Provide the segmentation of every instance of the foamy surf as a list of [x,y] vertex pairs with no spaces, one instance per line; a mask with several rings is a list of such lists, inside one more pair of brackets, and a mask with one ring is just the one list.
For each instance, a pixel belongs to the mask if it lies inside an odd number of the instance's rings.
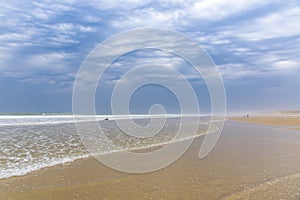
[[26,165],[19,167],[21,168],[15,168],[13,165],[11,168],[7,169],[2,169],[1,172],[0,179],[13,177],[16,176],[20,176],[25,175],[31,172],[39,170],[44,168],[53,166],[66,163],[72,162],[78,159],[85,158],[89,156],[87,155],[81,155],[83,156],[72,157],[68,157],[52,159],[47,159],[43,162],[36,163],[31,165]]
[[[15,176],[20,176],[43,168],[74,161],[74,160],[90,156],[76,131],[73,116],[0,116],[0,171],[1,169],[0,179]],[[173,142],[177,142],[192,138],[177,138],[174,141],[174,134],[179,124],[179,118],[175,115],[169,116],[166,127],[161,134],[149,139],[138,139],[126,136],[119,130],[114,120],[127,120],[131,118],[137,119],[143,122],[148,121],[149,115],[137,116],[110,116],[97,116],[97,120],[102,123],[104,129],[114,144],[110,145],[100,141],[100,154],[104,154],[121,151],[127,151],[141,149],[163,145]],[[208,126],[207,122],[203,122],[200,126],[198,135],[205,133]],[[90,119],[84,118],[80,123],[89,123]],[[112,120],[107,121],[103,120],[107,117]]]
[[3,115],[1,116],[0,117],[0,126],[22,126],[37,125],[58,124],[72,123],[79,122],[87,122],[97,120],[101,121],[107,118],[111,120],[124,119],[132,118],[135,119],[142,118],[146,118],[150,116],[144,115],[139,116],[137,115],[128,116],[122,115],[100,115],[92,116],[79,115],[75,116],[71,115],[24,115],[26,116],[19,115],[11,116]]

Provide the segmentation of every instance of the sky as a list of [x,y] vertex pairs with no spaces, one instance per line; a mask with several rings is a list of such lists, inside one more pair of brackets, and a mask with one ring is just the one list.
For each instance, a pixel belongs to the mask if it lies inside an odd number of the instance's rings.
[[[75,77],[83,61],[98,44],[116,34],[136,28],[151,27],[171,29],[179,32],[199,43],[207,52],[215,63],[223,78],[227,99],[226,103],[228,113],[243,112],[265,112],[281,110],[300,110],[300,2],[296,0],[281,1],[277,0],[213,0],[188,1],[178,0],[154,1],[131,0],[125,1],[117,0],[113,1],[97,0],[84,1],[74,0],[46,0],[42,1],[30,0],[19,1],[15,0],[8,1],[0,0],[0,113],[7,112],[72,112],[72,93]],[[154,63],[160,63],[175,69],[185,75],[195,90],[199,103],[201,112],[209,112],[211,108],[210,96],[204,80],[195,73],[189,63],[175,55],[155,49],[131,52],[122,56],[113,63],[106,72],[98,87],[96,95],[96,106],[98,114],[107,114],[111,113],[110,104],[111,92],[115,84],[130,67]],[[131,98],[130,105],[130,111],[135,114],[147,113],[152,104],[162,104],[169,113],[179,113],[179,103],[175,95],[166,88],[153,84],[148,84],[138,89]],[[150,68],[138,77],[145,79],[154,78]]]

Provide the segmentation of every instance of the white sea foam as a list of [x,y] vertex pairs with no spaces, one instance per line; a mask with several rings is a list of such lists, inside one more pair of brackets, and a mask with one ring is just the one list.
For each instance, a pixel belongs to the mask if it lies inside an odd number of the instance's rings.
[[49,167],[74,161],[81,158],[85,158],[89,156],[90,155],[84,155],[80,156],[74,157],[69,157],[50,159],[49,157],[48,161],[36,163],[29,165],[24,164],[17,167],[15,166],[11,166],[11,168],[5,169],[1,169],[0,179],[13,177],[16,176],[21,176],[31,172],[39,170],[44,168]]
[[133,119],[149,118],[172,117],[178,117],[182,115],[174,114],[169,114],[167,115],[113,115],[98,115],[94,116],[84,115],[78,115],[74,116],[72,115],[0,115],[0,126],[16,126],[37,125],[58,124],[70,123],[79,122],[87,122],[96,120],[100,121],[105,119],[107,118],[111,120]]
[[[90,156],[76,131],[74,124],[74,117],[69,115],[63,116],[0,116],[0,148],[0,179],[14,176],[18,176],[47,167],[73,161],[77,159]],[[115,122],[112,120],[107,121],[103,121],[106,125],[107,133],[109,133],[114,141],[120,148],[116,148],[100,141],[100,153],[103,154],[114,152],[139,149],[162,145],[192,138],[177,138],[175,141],[172,135],[164,134],[151,140],[141,140],[124,137],[117,129]],[[104,115],[106,116],[97,116],[97,120],[101,121],[107,117],[110,119],[115,119],[121,120],[130,118],[137,119],[149,118],[149,115],[121,116]],[[176,128],[179,119],[175,118],[170,124],[166,124],[166,133],[172,133]],[[81,116],[84,120],[88,120],[89,116]],[[175,117],[179,115],[169,115],[169,118]],[[10,119],[9,123],[4,121]],[[154,117],[162,117],[160,116],[151,116]],[[207,125],[206,121],[203,125]]]

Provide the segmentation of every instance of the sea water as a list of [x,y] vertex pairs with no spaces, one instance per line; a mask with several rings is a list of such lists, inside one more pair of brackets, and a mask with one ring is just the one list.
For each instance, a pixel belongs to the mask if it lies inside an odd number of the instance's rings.
[[[69,115],[58,115],[44,116],[0,116],[0,179],[15,176],[19,176],[42,168],[73,161],[80,158],[90,157],[90,155],[81,138],[77,132],[73,116]],[[124,133],[117,125],[116,120],[129,120],[127,116],[97,116],[96,119],[106,136],[114,145],[108,145],[106,141],[99,141],[98,146],[103,154],[118,151],[131,150],[145,148],[165,144],[186,138],[178,138],[174,139],[179,126],[181,118],[174,116],[168,118],[164,126],[159,133],[152,137],[144,138],[135,137]],[[206,133],[208,126],[207,119],[201,118],[196,135]],[[148,116],[131,116],[138,124],[146,125],[150,122]],[[90,119],[87,117],[83,117],[75,122],[88,124]],[[108,117],[110,120],[103,120]]]

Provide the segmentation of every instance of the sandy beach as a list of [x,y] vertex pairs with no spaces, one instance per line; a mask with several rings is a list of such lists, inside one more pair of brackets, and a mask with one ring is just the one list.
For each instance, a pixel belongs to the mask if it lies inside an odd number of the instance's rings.
[[[213,151],[205,159],[199,159],[197,155],[204,136],[197,137],[187,152],[173,164],[159,171],[143,174],[130,174],[116,171],[105,166],[93,158],[80,159],[73,162],[46,168],[22,176],[9,178],[0,180],[0,199],[22,199],[26,200],[39,199],[115,199],[296,199],[300,199],[300,139],[298,130],[287,130],[230,120],[226,122],[222,136]],[[274,119],[251,119],[250,122],[258,122],[265,123],[266,121],[274,123]],[[281,125],[298,125],[293,122],[287,122]]]
[[180,0],[175,1],[105,0],[80,1],[76,0],[47,1],[35,0],[9,0],[0,2],[0,200],[300,200],[300,0],[279,1],[239,0]]
[[262,117],[257,116],[253,117],[244,117],[230,118],[233,120],[241,121],[250,123],[254,123],[267,125],[278,126],[293,127],[300,128],[300,117],[270,117]]

